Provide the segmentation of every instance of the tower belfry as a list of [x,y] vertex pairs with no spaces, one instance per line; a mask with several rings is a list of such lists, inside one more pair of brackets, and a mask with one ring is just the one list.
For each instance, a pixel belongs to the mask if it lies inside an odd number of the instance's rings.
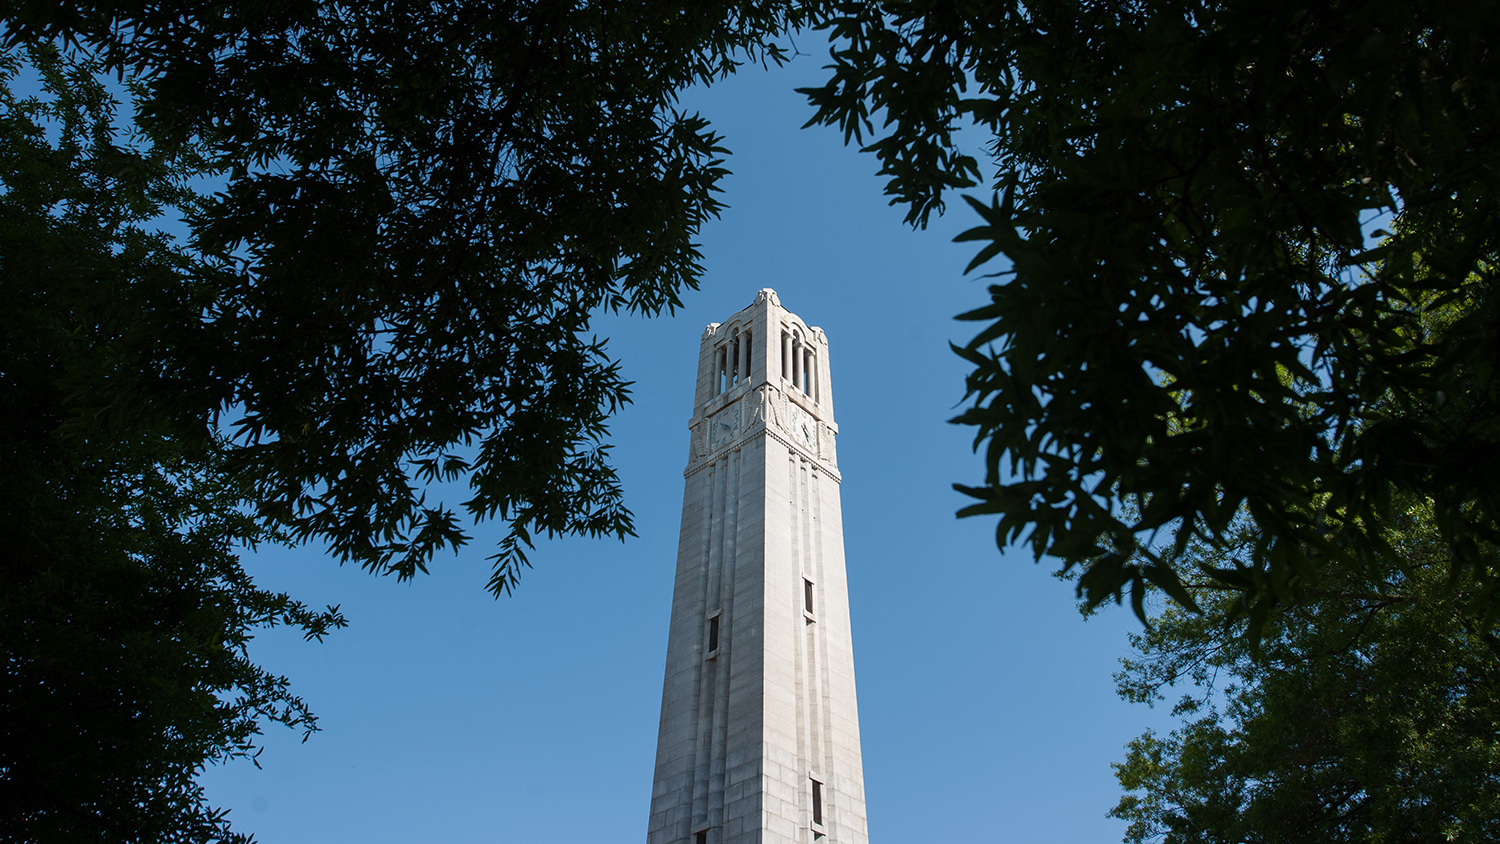
[[764,288],[748,308],[706,328],[701,341],[667,657],[647,844],[868,844],[844,555],[827,337],[782,307],[774,291]]

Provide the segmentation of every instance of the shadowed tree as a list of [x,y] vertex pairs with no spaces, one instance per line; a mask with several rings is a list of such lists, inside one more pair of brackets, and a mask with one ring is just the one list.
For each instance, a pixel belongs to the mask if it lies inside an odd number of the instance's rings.
[[437,551],[467,541],[455,510],[422,494],[430,480],[467,482],[463,511],[509,526],[495,556],[494,591],[511,589],[535,533],[628,536],[632,526],[603,442],[606,416],[628,398],[627,385],[588,325],[597,310],[672,311],[702,272],[693,236],[721,207],[715,197],[724,151],[703,119],[672,108],[680,89],[727,75],[741,60],[781,61],[774,38],[801,17],[796,3],[294,2],[184,9],[153,4],[18,4],[5,15],[7,45],[59,40],[93,52],[108,71],[129,71],[140,80],[135,126],[151,146],[168,154],[190,149],[223,187],[190,210],[196,298],[158,314],[139,390],[181,437],[221,427],[233,436],[229,459],[261,516],[368,568],[409,578]]
[[[1007,259],[985,305],[961,316],[982,328],[959,352],[971,365],[968,408],[956,421],[973,427],[987,466],[983,485],[958,487],[977,500],[962,515],[995,514],[1000,545],[1021,541],[1082,571],[1078,588],[1091,604],[1130,593],[1139,614],[1152,584],[1189,604],[1182,567],[1157,551],[1199,540],[1222,547],[1243,510],[1261,527],[1252,545],[1212,577],[1247,596],[1252,634],[1278,604],[1300,602],[1319,581],[1378,565],[1403,495],[1427,499],[1455,577],[1467,577],[1488,624],[1500,609],[1500,418],[1497,414],[1500,314],[1494,276],[1500,251],[1500,9],[1493,2],[1322,2],[1287,6],[1254,2],[1039,2],[845,2],[822,25],[834,40],[830,81],[807,92],[817,116],[878,157],[892,200],[922,225],[950,191],[976,185],[978,162],[959,147],[958,125],[976,124],[991,154],[997,191],[991,201],[968,200],[981,223],[959,239],[980,244],[971,271]],[[1428,310],[1463,303],[1462,318],[1424,327]],[[1371,231],[1383,219],[1392,236]]]
[[[44,45],[22,60],[16,51],[0,57],[0,302],[0,518],[8,528],[0,556],[0,841],[168,842],[231,839],[223,813],[206,805],[194,777],[206,763],[254,755],[253,739],[265,722],[315,730],[315,720],[284,680],[249,661],[245,647],[255,630],[287,623],[313,639],[344,623],[335,607],[317,613],[286,596],[257,588],[239,565],[234,548],[277,537],[243,511],[246,491],[225,465],[222,440],[207,435],[181,441],[142,422],[156,417],[115,387],[134,378],[151,343],[152,312],[191,292],[192,257],[154,229],[154,218],[165,208],[194,202],[183,182],[200,171],[194,156],[158,156],[115,146],[114,107],[94,64],[66,61]],[[37,73],[41,89],[35,96],[19,97],[9,89],[24,66]],[[116,396],[115,404],[92,405],[78,397]]]
[[[1452,563],[1425,506],[1410,506],[1401,513],[1396,562],[1361,577],[1329,577],[1304,604],[1272,612],[1256,648],[1236,632],[1239,595],[1203,577],[1192,588],[1203,615],[1172,605],[1155,616],[1151,629],[1132,637],[1140,656],[1125,660],[1117,679],[1122,698],[1152,704],[1175,690],[1187,691],[1173,709],[1181,724],[1165,736],[1150,732],[1132,741],[1115,773],[1127,793],[1110,815],[1128,821],[1127,842],[1145,842],[1420,841],[1489,842],[1500,836],[1500,642],[1469,614],[1473,578],[1449,582]],[[1247,554],[1257,539],[1253,524],[1243,520],[1226,550],[1191,542],[1177,563],[1209,570],[1232,565],[1232,557]]]
[[[7,674],[0,695],[0,841],[204,841],[233,835],[191,780],[205,762],[254,753],[252,736],[268,720],[311,728],[311,716],[280,679],[246,660],[244,645],[256,627],[288,622],[316,638],[343,619],[253,587],[234,551],[256,541],[316,542],[371,571],[412,578],[439,551],[466,543],[465,520],[495,519],[504,526],[489,587],[498,595],[513,588],[535,534],[630,535],[632,523],[604,442],[606,416],[628,399],[627,384],[588,324],[602,310],[669,313],[701,274],[697,227],[716,214],[724,151],[703,119],[674,108],[679,90],[722,77],[743,61],[782,61],[774,39],[803,16],[798,3],[291,2],[184,7],[144,3],[10,3],[0,18],[8,92],[31,70],[43,70],[39,96],[7,95],[0,121],[0,295],[5,303],[0,368],[0,510],[20,537],[0,552],[0,642]],[[469,487],[451,506],[427,492],[436,481]],[[182,243],[158,231],[172,217],[186,220]]]

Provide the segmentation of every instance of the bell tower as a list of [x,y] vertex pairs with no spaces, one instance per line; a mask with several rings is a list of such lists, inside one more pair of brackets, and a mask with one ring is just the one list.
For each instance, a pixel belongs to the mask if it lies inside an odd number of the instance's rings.
[[843,543],[828,346],[825,335],[782,307],[774,291],[764,288],[749,307],[705,329],[701,342],[671,618],[647,844],[868,844]]

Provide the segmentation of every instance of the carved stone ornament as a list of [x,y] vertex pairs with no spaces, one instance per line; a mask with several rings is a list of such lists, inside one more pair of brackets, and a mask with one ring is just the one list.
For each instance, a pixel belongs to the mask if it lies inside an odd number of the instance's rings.
[[782,430],[779,413],[777,407],[780,391],[768,385],[764,384],[756,388],[756,395],[747,425],[752,426],[758,423],[762,423],[769,429]]
[[707,456],[708,450],[706,439],[706,425],[701,424],[690,427],[690,459],[694,461],[699,460]]

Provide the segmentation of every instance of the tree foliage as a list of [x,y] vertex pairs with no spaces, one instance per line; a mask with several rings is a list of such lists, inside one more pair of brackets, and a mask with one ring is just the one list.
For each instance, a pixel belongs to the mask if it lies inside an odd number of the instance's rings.
[[[1425,506],[1404,508],[1400,535],[1391,542],[1401,556],[1373,577],[1330,579],[1311,601],[1273,613],[1256,650],[1233,632],[1237,595],[1204,579],[1195,594],[1205,611],[1201,616],[1173,606],[1160,613],[1149,630],[1133,637],[1140,658],[1126,660],[1117,680],[1123,698],[1153,703],[1175,688],[1191,686],[1173,711],[1182,724],[1165,737],[1149,732],[1131,742],[1115,774],[1128,793],[1110,814],[1129,822],[1128,842],[1434,841],[1489,842],[1500,834],[1500,638],[1476,625],[1469,606],[1474,578],[1450,583],[1451,554]],[[1190,543],[1184,563],[1216,567],[1255,544],[1255,525],[1244,520],[1226,551]]]
[[781,61],[772,39],[802,14],[789,2],[451,2],[289,2],[188,8],[141,2],[94,4],[19,3],[6,14],[6,44],[58,40],[96,53],[108,69],[130,71],[142,80],[137,124],[163,151],[195,150],[227,186],[192,215],[193,245],[213,263],[200,275],[201,295],[180,312],[162,315],[143,387],[182,431],[200,431],[212,420],[229,426],[235,446],[227,456],[262,516],[369,569],[410,578],[436,552],[469,539],[454,508],[423,494],[429,481],[468,483],[467,515],[506,523],[491,584],[497,593],[513,587],[534,533],[628,536],[633,528],[603,441],[606,417],[628,398],[627,384],[588,325],[596,310],[671,311],[702,272],[693,235],[720,207],[715,197],[724,151],[704,120],[673,109],[678,90],[720,77],[744,60]]
[[[702,273],[695,232],[717,212],[724,151],[705,120],[674,108],[678,91],[729,74],[741,61],[782,61],[773,39],[804,16],[800,2],[349,2],[298,0],[260,4],[51,3],[20,1],[0,12],[6,82],[27,56],[43,74],[47,95],[3,99],[0,169],[0,510],[19,537],[1,552],[0,639],[6,673],[0,695],[0,840],[196,841],[232,837],[223,813],[205,804],[192,778],[206,762],[254,754],[253,734],[268,721],[311,729],[311,715],[280,678],[248,661],[244,645],[256,629],[285,622],[316,638],[343,619],[257,588],[239,566],[234,549],[261,541],[324,542],[339,559],[405,579],[467,540],[465,518],[503,524],[490,589],[510,591],[535,534],[629,535],[632,524],[603,440],[607,415],[628,399],[627,384],[588,324],[597,311],[670,312]],[[161,222],[180,216],[188,226],[185,244],[160,234]],[[466,485],[460,504],[432,500],[429,487]],[[124,86],[129,102],[116,112],[108,92]]]
[[[233,547],[274,537],[240,510],[245,492],[226,466],[220,442],[210,437],[179,441],[144,423],[159,416],[116,387],[145,365],[154,311],[175,308],[189,291],[193,259],[155,228],[163,209],[192,204],[185,182],[198,172],[198,161],[132,148],[115,129],[115,106],[93,63],[63,60],[53,48],[0,57],[0,302],[0,516],[8,531],[0,556],[0,841],[170,842],[232,839],[224,813],[207,805],[194,777],[206,763],[255,754],[252,740],[264,722],[314,730],[314,718],[283,679],[250,662],[245,649],[255,630],[285,623],[316,639],[344,622],[335,607],[316,613],[291,598],[256,587],[240,566]],[[10,85],[23,69],[38,74],[41,92],[18,97]],[[82,398],[109,394],[120,403],[95,406]]]
[[[1303,601],[1321,579],[1379,564],[1403,496],[1426,498],[1454,569],[1492,618],[1500,608],[1500,419],[1496,412],[1500,314],[1494,281],[1500,246],[1500,9],[1492,2],[1262,2],[919,0],[846,3],[823,24],[834,40],[830,82],[808,92],[820,122],[836,125],[878,157],[892,197],[918,225],[942,205],[945,190],[975,185],[979,171],[956,128],[970,122],[986,133],[998,190],[990,202],[967,198],[982,222],[960,238],[980,245],[970,270],[1007,258],[985,305],[961,316],[982,328],[958,353],[971,364],[968,408],[956,421],[973,427],[987,463],[983,486],[958,488],[978,500],[962,513],[996,515],[1000,545],[1027,539],[1035,552],[1084,569],[1078,586],[1091,604],[1131,593],[1138,613],[1152,584],[1185,601],[1182,567],[1157,551],[1201,540],[1224,547],[1242,510],[1260,526],[1253,543],[1211,576],[1252,598],[1245,610],[1262,623],[1278,603]],[[1462,318],[1435,323],[1431,312],[1457,305]],[[1382,220],[1393,234],[1371,241],[1371,229]]]

